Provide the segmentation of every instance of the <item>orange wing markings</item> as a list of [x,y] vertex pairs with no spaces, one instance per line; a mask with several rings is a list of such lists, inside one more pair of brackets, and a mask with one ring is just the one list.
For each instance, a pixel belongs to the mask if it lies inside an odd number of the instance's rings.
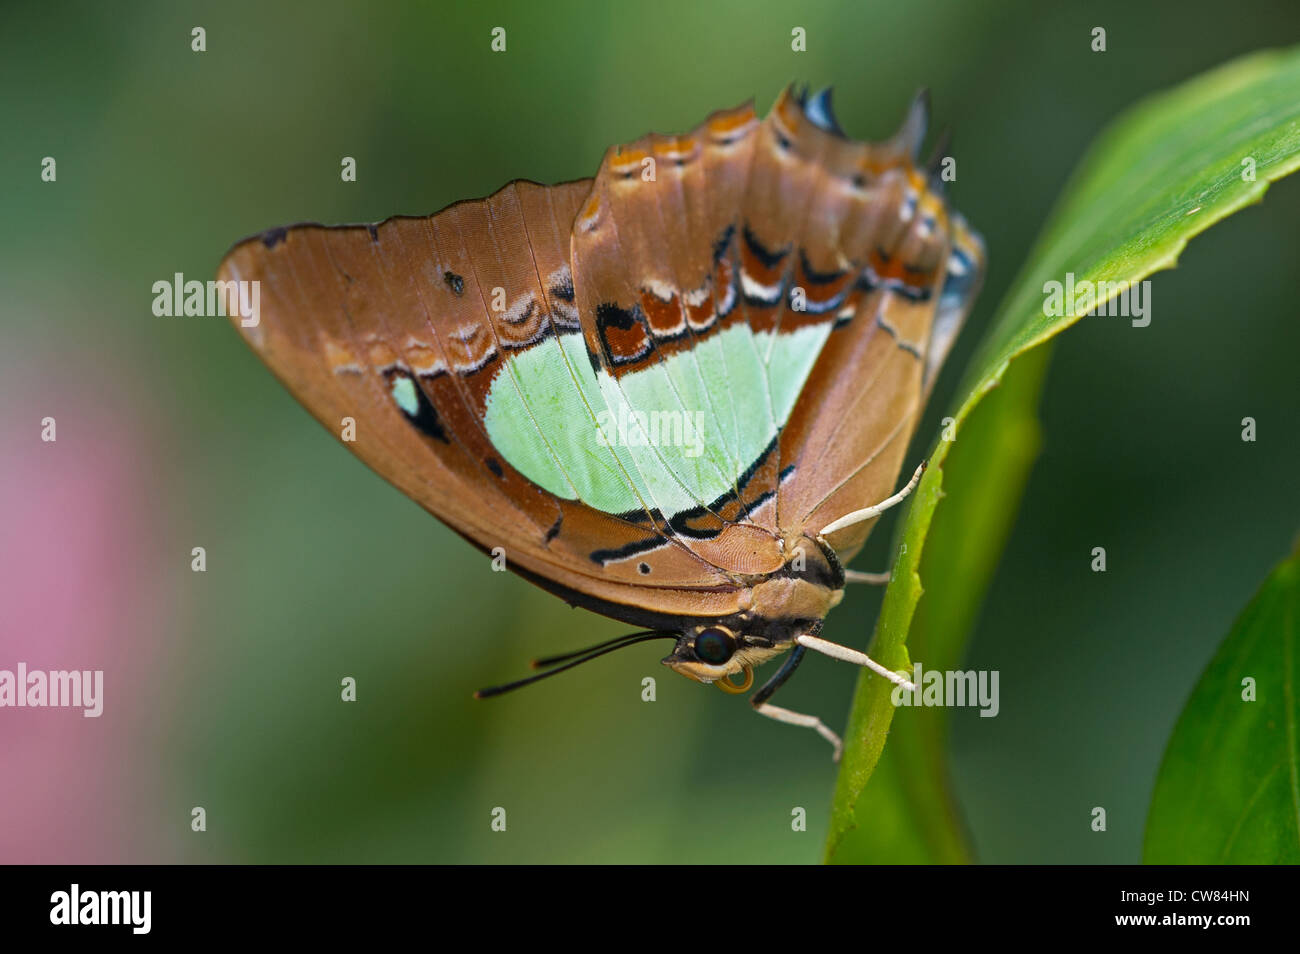
[[[686,187],[687,175],[702,167],[703,146],[697,137],[704,135],[702,127],[689,137],[651,137],[652,152],[665,160],[656,181],[651,187],[653,211],[658,225],[649,235],[655,261],[655,278],[666,283],[668,299],[666,305],[684,330],[687,347],[694,356],[703,340],[692,318],[698,321],[707,285],[713,237],[700,229],[702,210],[691,201]],[[725,416],[714,397],[712,385],[718,383],[707,380],[698,359],[689,363],[708,408],[703,409],[711,420],[722,445],[720,451],[726,462],[725,482],[729,484],[738,510],[741,498],[738,476],[745,467],[735,438],[734,402],[728,399]],[[734,520],[727,516],[727,507],[717,507],[718,516],[726,523],[751,523],[741,511]],[[657,295],[642,292],[643,305],[658,301]],[[724,351],[720,347],[716,349],[722,363],[723,375],[727,374]],[[731,396],[728,381],[723,380],[721,393]],[[693,309],[686,301],[688,293],[698,302]],[[732,431],[728,431],[725,417],[732,417]]]
[[[766,142],[775,159],[803,165],[807,180],[800,192],[789,195],[783,218],[793,217],[794,226],[789,233],[792,252],[785,261],[779,281],[781,294],[770,318],[773,337],[763,363],[769,382],[772,377],[772,352],[776,335],[793,332],[797,326],[805,324],[799,313],[790,311],[791,298],[797,277],[810,258],[837,270],[843,263],[837,249],[840,224],[850,208],[842,203],[827,203],[824,197],[832,196],[836,180],[827,167],[841,141],[806,118],[802,107],[787,88],[772,113],[772,135]],[[781,435],[789,418],[779,426],[774,454],[777,479],[772,515],[779,531],[787,530],[782,510],[781,476],[788,464],[783,455]],[[816,322],[832,322],[831,316],[817,316]],[[791,177],[786,176],[787,188],[792,190]],[[846,280],[851,281],[857,276],[849,275]],[[794,321],[786,320],[793,313]]]
[[[653,136],[611,153],[596,182],[606,200],[608,237],[614,261],[626,265],[618,270],[620,281],[611,288],[618,302],[637,307],[648,326],[649,360],[662,365],[677,408],[658,409],[690,414],[697,409],[689,407],[666,363],[670,354],[683,354],[688,365],[693,367],[703,395],[708,401],[709,393],[692,352],[697,340],[681,301],[681,281],[671,253],[671,245],[682,241],[681,218],[667,221],[662,214],[661,197],[666,185],[678,177],[678,167],[670,164],[657,168],[653,179],[642,177],[640,162],[631,163],[637,173],[624,176],[619,172],[624,155],[647,155],[654,150]],[[704,455],[720,481],[735,488],[734,473],[728,476],[712,454]],[[709,500],[696,500],[717,521],[718,532],[727,524]],[[670,463],[659,453],[658,458],[664,469],[672,473]],[[686,480],[674,473],[677,483],[686,491]],[[709,412],[716,420],[717,414],[710,402]],[[638,274],[628,274],[633,264]]]
[[[574,281],[588,342],[627,403],[635,409],[635,402],[625,389],[617,366],[635,361],[640,365],[662,365],[677,408],[647,409],[685,414],[689,411],[670,373],[654,327],[650,325],[640,304],[637,286],[628,274],[628,268],[638,266],[648,254],[643,241],[625,250],[619,227],[619,211],[633,200],[634,193],[625,189],[618,195],[615,169],[619,168],[620,147],[611,148],[593,185],[593,194],[599,197],[600,213],[594,226],[584,232],[575,230],[573,249]],[[720,531],[723,521],[671,465],[659,448],[647,441],[648,452],[661,470],[693,504],[716,520]],[[642,470],[642,480],[649,489],[655,484]],[[660,501],[651,499],[656,511],[666,511]],[[635,242],[640,229],[634,228],[628,239]],[[682,539],[685,545],[694,548],[694,539]],[[638,155],[645,150],[632,149],[629,154]],[[675,332],[660,328],[665,337]]]
[[[536,221],[541,232],[553,236],[551,241],[537,241],[530,238],[529,245],[533,255],[534,272],[537,276],[559,274],[567,276],[570,299],[576,301],[573,290],[568,248],[560,248],[558,239],[561,234],[557,222],[555,204],[556,193],[552,190],[531,190],[522,197],[525,206],[536,199],[537,204],[533,217],[525,216],[525,228],[529,228],[528,219]],[[679,550],[688,554],[703,567],[717,569],[718,565],[696,553],[674,534],[666,532],[652,516],[647,513],[649,525],[645,532],[652,533]],[[620,472],[619,478],[631,487],[629,475]],[[616,552],[621,547],[606,545],[603,549]],[[636,560],[639,573],[647,561]],[[573,209],[570,205],[566,219],[573,220]],[[594,419],[595,409],[588,406],[586,410]],[[566,245],[569,239],[569,230],[563,233]],[[575,392],[582,396],[575,379]],[[621,468],[619,461],[614,457],[614,465]],[[555,302],[557,307],[563,306],[563,302]]]
[[[537,223],[536,229],[530,229],[528,214],[521,214],[521,221],[529,254],[528,260],[532,269],[532,277],[542,295],[546,294],[545,289],[547,278],[543,277],[543,271],[549,276],[572,267],[567,264],[567,259],[560,259],[563,250],[555,246],[554,240],[550,243],[533,241],[532,234],[534,230],[546,233],[543,213],[551,211],[534,206],[533,218]],[[664,534],[648,511],[647,514],[650,524],[649,532],[654,534],[687,552],[693,552],[673,534]],[[590,417],[590,426],[599,426],[594,408],[589,407],[575,378],[573,382],[573,390],[582,400],[586,415]],[[636,490],[627,473],[621,472],[621,462],[612,454],[611,460],[618,472],[610,475],[624,482],[631,492],[636,495]],[[520,196],[520,208],[526,210],[534,197],[531,190]],[[700,560],[711,568],[718,569],[712,561]],[[552,239],[558,238],[558,231],[552,227]],[[575,377],[575,370],[569,367],[569,374]],[[567,355],[562,351],[565,361],[569,361]],[[569,282],[573,274],[569,271]],[[604,547],[607,551],[615,547]]]
[[[687,169],[687,181],[696,187],[687,193],[695,199],[688,206],[694,208],[707,246],[703,252],[708,269],[705,285],[708,297],[700,296],[699,303],[712,316],[702,326],[720,330],[745,320],[739,248],[744,225],[741,207],[748,185],[761,124],[751,102],[732,110],[717,111],[705,121],[700,160]],[[736,506],[746,521],[775,534],[774,495],[770,490],[779,478],[774,456],[767,453],[739,483]],[[746,362],[758,366],[759,354],[751,339],[740,353],[723,352],[721,358],[728,393],[733,393],[731,379],[742,374]],[[731,428],[739,443],[742,428],[739,413],[754,413],[740,410],[739,402],[731,401]],[[770,398],[764,394],[760,409],[775,430]],[[688,310],[694,302],[687,300]]]

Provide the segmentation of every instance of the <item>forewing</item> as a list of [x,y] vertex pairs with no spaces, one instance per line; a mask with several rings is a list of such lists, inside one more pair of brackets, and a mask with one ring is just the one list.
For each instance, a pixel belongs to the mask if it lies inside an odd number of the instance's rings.
[[[503,546],[509,566],[575,601],[623,619],[733,613],[738,589],[730,577],[663,533],[646,514],[615,515],[589,506],[575,493],[556,493],[521,474],[497,445],[533,443],[532,453],[556,461],[563,436],[542,422],[565,418],[574,431],[597,427],[567,367],[557,377],[571,386],[538,393],[536,382],[520,372],[515,359],[559,337],[579,335],[569,268],[569,226],[590,182],[546,187],[520,181],[485,200],[460,203],[430,218],[395,218],[380,225],[332,228],[307,225],[265,233],[235,246],[221,265],[221,280],[259,281],[257,325],[245,314],[234,321],[250,345],[324,426],[378,473],[485,551]],[[494,400],[517,411],[504,438],[490,435],[488,406]],[[535,408],[548,401],[546,415]]]

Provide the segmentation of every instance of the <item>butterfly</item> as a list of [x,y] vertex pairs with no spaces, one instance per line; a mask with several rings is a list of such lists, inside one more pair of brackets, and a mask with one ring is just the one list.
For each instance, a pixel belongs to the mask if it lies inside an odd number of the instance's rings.
[[643,629],[632,634],[534,663],[542,673],[477,694],[497,695],[646,640],[673,639],[665,664],[690,679],[739,694],[752,688],[754,667],[789,652],[782,666],[750,700],[759,714],[819,731],[840,753],[840,739],[818,718],[775,706],[769,700],[811,650],[862,665],[903,686],[908,682],[862,653],[822,638],[823,621],[850,582],[880,582],[883,576],[846,570],[879,516],[914,488],[924,465],[894,493],[919,413],[982,281],[983,241],[945,201],[939,154],[925,166],[917,163],[928,120],[928,97],[917,96],[897,134],[880,144],[849,140],[834,119],[829,88],[812,96],[788,87],[763,120],[750,104],[714,113],[686,136],[651,135],[608,150],[595,177],[551,186],[516,180],[486,199],[459,202],[429,217],[394,217],[378,225],[276,228],[236,244],[221,264],[220,280],[258,283],[257,312],[242,308],[233,322],[257,354],[323,425],[368,465],[485,553],[504,556],[513,571],[571,603]]

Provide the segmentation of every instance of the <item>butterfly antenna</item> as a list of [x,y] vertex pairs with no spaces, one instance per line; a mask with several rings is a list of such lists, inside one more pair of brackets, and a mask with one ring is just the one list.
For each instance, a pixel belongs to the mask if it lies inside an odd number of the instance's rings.
[[[679,634],[657,631],[646,631],[622,637],[591,647],[584,651],[537,661],[534,666],[550,665],[555,667],[530,677],[506,684],[479,690],[474,693],[475,698],[489,698],[520,688],[565,671],[609,653],[639,643],[657,639],[677,639]],[[562,665],[554,665],[561,660],[571,660]]]
[[603,649],[620,647],[625,643],[630,644],[634,641],[639,641],[643,637],[663,635],[663,631],[646,630],[627,634],[575,651],[564,654],[532,660],[530,667],[534,669],[541,669],[548,668]]

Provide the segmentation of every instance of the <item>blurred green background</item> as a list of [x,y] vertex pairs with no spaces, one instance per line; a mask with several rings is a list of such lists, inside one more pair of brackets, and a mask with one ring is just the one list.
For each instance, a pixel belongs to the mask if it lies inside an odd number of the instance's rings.
[[[712,110],[753,98],[762,112],[790,80],[835,84],[838,118],[853,137],[891,133],[916,87],[932,88],[935,125],[954,129],[955,202],[989,244],[988,282],[918,433],[935,434],[965,363],[1078,157],[1103,125],[1129,103],[1237,55],[1300,38],[1297,4],[950,2],[743,3],[380,3],[6,4],[0,33],[2,413],[27,434],[57,406],[60,453],[75,455],[91,408],[133,475],[103,508],[129,517],[75,574],[52,567],[16,593],[13,574],[0,581],[6,604],[32,595],[75,606],[87,587],[111,585],[125,615],[90,614],[78,632],[123,668],[106,683],[132,686],[132,718],[68,724],[110,757],[74,800],[75,818],[32,816],[71,746],[46,745],[37,764],[0,754],[23,811],[5,812],[0,860],[298,862],[816,862],[821,854],[835,770],[820,739],[755,717],[745,702],[690,683],[658,665],[657,644],[621,653],[520,694],[476,703],[471,690],[525,674],[527,660],[624,632],[505,574],[344,451],[269,374],[222,319],[153,317],[151,285],[176,273],[206,280],[235,239],[292,221],[352,222],[426,213],[521,177],[549,183],[593,174],[605,146],[651,131],[685,131]],[[1175,718],[1200,671],[1297,527],[1300,188],[1284,180],[1264,201],[1192,242],[1178,270],[1155,276],[1152,325],[1086,319],[1057,345],[1042,407],[1046,444],[971,645],[970,667],[1001,670],[1001,714],[953,713],[955,783],[980,860],[991,862],[1137,862],[1154,773]],[[782,694],[784,704],[843,725],[856,672],[827,660],[810,660]],[[880,594],[855,591],[829,619],[828,637],[864,646]],[[2,666],[43,636],[6,613]],[[882,525],[856,566],[882,568],[893,521]],[[21,566],[28,542],[11,534],[3,547],[8,565]],[[1109,832],[1088,829],[1091,806],[1107,806]],[[58,845],[39,836],[62,824],[82,834]],[[1089,571],[1092,547],[1107,547],[1109,572]],[[339,702],[341,677],[357,678],[358,702]],[[357,158],[358,182],[340,182],[340,157]],[[58,182],[40,182],[41,157],[57,158]],[[190,832],[191,806],[207,809],[207,832]],[[1240,441],[1242,417],[1258,419],[1258,442]],[[190,572],[193,546],[207,548],[207,573]],[[1092,27],[1107,28],[1108,52],[1090,51]],[[641,702],[643,676],[657,677],[658,701]],[[494,26],[507,29],[507,53],[489,51]],[[792,27],[807,29],[807,53],[790,51]],[[508,831],[490,830],[493,807],[507,808]],[[190,51],[193,26],[207,30],[207,52]],[[807,809],[808,831],[791,831],[793,807]],[[27,506],[27,490],[10,485],[7,507]]]

